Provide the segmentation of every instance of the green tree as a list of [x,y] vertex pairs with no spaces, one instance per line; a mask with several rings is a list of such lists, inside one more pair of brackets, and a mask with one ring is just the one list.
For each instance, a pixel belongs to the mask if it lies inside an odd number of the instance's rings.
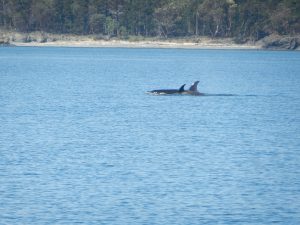
[[173,36],[206,35],[213,37],[236,37],[242,40],[250,39],[257,40],[271,33],[286,34],[300,34],[300,0],[294,0],[179,0],[64,0],[0,0],[0,28],[10,29],[24,32],[37,31],[44,31],[57,33],[96,34],[107,34],[111,36],[137,35],[150,36],[158,36],[169,37]]
[[51,31],[53,27],[54,9],[54,1],[52,0],[42,0],[38,1],[33,1],[31,5],[31,11],[29,23],[30,29],[32,30]]
[[115,32],[116,26],[115,21],[110,17],[106,17],[105,26],[105,34],[107,34],[111,36],[113,36]]
[[106,20],[105,16],[99,13],[95,13],[95,14],[90,15],[89,20],[89,33],[95,34],[96,33],[104,33],[105,29],[104,31]]

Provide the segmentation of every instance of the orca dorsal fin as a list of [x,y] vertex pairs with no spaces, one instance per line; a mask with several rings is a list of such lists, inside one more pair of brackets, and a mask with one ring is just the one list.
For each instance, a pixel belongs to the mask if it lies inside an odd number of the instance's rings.
[[197,86],[199,82],[200,81],[195,81],[191,86],[189,89],[189,91],[197,92]]
[[186,84],[183,84],[179,89],[180,94],[182,92],[184,92],[184,88]]

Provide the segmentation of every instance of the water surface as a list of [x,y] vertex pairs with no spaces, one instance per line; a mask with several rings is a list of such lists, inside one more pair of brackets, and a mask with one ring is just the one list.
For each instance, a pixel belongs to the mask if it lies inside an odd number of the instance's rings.
[[[300,54],[295,52],[218,50],[83,48],[16,48],[0,48],[0,224],[227,224],[300,224],[300,218],[300,92]],[[203,97],[195,96],[152,96],[145,93],[149,90],[163,88],[178,88],[184,83],[189,84],[200,79],[199,90],[207,94]]]

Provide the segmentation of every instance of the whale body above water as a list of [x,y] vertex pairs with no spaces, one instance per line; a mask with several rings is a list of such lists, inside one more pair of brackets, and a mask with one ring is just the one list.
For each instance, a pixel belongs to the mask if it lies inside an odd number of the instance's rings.
[[180,94],[184,92],[185,90],[184,91],[185,84],[184,84],[178,89],[163,89],[153,90],[148,93],[150,93],[159,95],[162,94]]
[[197,88],[199,81],[195,81],[188,90],[184,90],[185,84],[184,84],[178,89],[161,89],[153,90],[149,92],[150,94],[161,95],[178,94],[195,95],[199,96],[204,94],[199,92],[197,89]]

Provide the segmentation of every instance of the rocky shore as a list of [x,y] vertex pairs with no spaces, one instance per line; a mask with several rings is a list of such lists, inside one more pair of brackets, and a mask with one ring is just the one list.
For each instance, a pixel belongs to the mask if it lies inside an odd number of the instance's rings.
[[268,36],[259,41],[258,40],[258,45],[260,45],[263,49],[278,50],[300,50],[300,36],[283,36],[275,35],[272,35]]
[[99,35],[87,35],[53,34],[41,32],[23,33],[8,31],[0,31],[0,46],[40,46],[75,47],[105,47],[150,48],[178,48],[213,49],[258,49],[281,50],[300,50],[300,36],[288,36],[270,35],[256,42],[250,41],[240,44],[235,42],[233,38],[216,38],[202,37],[180,38],[161,39],[159,38],[129,37],[123,39],[111,38]]

